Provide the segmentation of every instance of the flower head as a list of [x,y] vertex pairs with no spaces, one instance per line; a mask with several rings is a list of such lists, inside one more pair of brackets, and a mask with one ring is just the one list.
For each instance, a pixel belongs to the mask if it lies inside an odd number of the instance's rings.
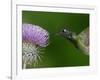
[[41,51],[40,53],[41,49],[42,48],[43,48],[47,46],[48,45],[49,33],[44,29],[39,26],[30,24],[25,24],[27,23],[23,24],[22,25],[22,54],[23,64],[23,68],[26,68],[27,65],[32,65],[33,62],[35,67],[36,64],[38,64],[38,60],[41,60],[40,55]]
[[32,44],[37,45],[41,47],[46,47],[48,45],[49,33],[44,29],[39,26],[30,24],[23,24],[22,27],[22,40],[24,41],[34,43]]

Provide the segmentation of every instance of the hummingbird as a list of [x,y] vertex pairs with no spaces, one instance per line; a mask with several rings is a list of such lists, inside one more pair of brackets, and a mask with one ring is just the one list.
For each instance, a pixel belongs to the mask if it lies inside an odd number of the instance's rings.
[[89,27],[87,27],[87,28],[83,30],[83,31],[78,34],[76,34],[76,33],[72,31],[67,28],[64,28],[60,30],[58,34],[60,35],[71,42],[77,49],[82,51],[84,54],[89,55]]

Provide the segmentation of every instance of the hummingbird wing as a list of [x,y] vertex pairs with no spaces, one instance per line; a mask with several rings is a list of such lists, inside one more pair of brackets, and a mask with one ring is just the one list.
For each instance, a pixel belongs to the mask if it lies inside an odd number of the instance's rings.
[[85,54],[89,55],[89,27],[87,28],[80,33],[77,37],[77,42],[79,47]]

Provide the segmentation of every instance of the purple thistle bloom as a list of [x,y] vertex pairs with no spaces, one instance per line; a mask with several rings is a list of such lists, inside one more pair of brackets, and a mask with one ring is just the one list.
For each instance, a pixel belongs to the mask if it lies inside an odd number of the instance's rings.
[[49,33],[44,29],[39,26],[30,24],[22,24],[22,56],[23,68],[26,68],[27,65],[32,65],[32,63],[34,63],[34,67],[38,64],[38,60],[41,60],[41,55],[40,57],[41,49],[42,47],[46,47],[48,45]]
[[22,40],[24,41],[34,43],[32,44],[37,45],[41,47],[46,47],[48,45],[49,33],[45,30],[39,26],[30,24],[22,24]]

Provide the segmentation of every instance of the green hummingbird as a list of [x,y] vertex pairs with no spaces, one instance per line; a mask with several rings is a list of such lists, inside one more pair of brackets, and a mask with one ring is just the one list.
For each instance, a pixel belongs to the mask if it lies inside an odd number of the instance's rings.
[[63,28],[59,33],[59,34],[68,40],[72,43],[73,43],[74,46],[78,49],[82,51],[83,51],[84,54],[89,55],[89,27],[87,27],[87,28],[83,30],[83,31],[78,34],[77,34],[74,32],[73,32],[66,28]]

